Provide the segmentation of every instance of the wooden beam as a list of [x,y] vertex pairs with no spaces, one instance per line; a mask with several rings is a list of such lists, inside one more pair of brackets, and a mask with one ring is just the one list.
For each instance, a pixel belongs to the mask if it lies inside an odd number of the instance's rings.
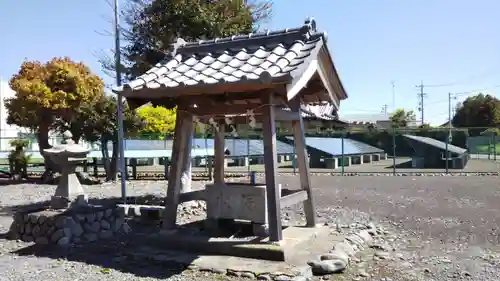
[[214,130],[215,131],[214,146],[214,183],[216,184],[220,184],[224,183],[225,154],[225,150],[224,125],[224,120],[219,120],[219,127],[218,131]]
[[261,102],[268,105],[263,107],[264,111],[264,116],[267,117],[263,122],[264,150],[265,173],[266,185],[266,195],[268,212],[269,234],[269,240],[273,242],[281,241],[283,237],[282,232],[281,218],[280,201],[281,193],[280,195],[277,180],[277,153],[275,117],[275,109],[273,105],[273,96],[272,94]]
[[262,114],[262,107],[258,104],[234,105],[227,105],[223,104],[207,106],[202,104],[195,108],[191,108],[187,109],[188,112],[196,116],[203,116],[218,115],[220,116],[236,114],[245,114],[247,110],[254,110],[254,114]]
[[280,202],[281,208],[289,207],[299,203],[301,203],[308,199],[308,196],[307,191],[303,190],[290,194],[280,198]]
[[164,216],[164,221],[163,226],[168,229],[172,229],[176,227],[177,207],[179,203],[181,187],[181,179],[183,170],[185,166],[184,160],[186,159],[185,154],[187,153],[189,129],[190,127],[189,120],[187,114],[181,110],[178,110],[176,116],[176,123],[173,147],[172,148],[172,163],[176,164],[172,166],[170,172],[167,191],[167,197],[165,201],[166,206]]
[[[292,121],[293,130],[294,136],[295,150],[297,154],[297,164],[299,172],[301,189],[307,192],[307,200],[303,201],[303,206],[306,217],[306,222],[307,226],[312,227],[316,227],[316,219],[315,206],[309,175],[309,162],[304,133],[304,124],[302,118],[297,121]],[[290,103],[292,110],[299,110],[300,106],[300,100],[298,97],[293,100]]]

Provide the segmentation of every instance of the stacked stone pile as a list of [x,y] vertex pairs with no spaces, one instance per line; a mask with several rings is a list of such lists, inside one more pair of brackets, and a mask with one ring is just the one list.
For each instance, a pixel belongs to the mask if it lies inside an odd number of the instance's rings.
[[63,246],[75,243],[93,242],[102,239],[106,239],[122,232],[127,233],[131,230],[125,219],[123,211],[117,208],[109,208],[105,209],[97,208],[89,208],[81,212],[76,211],[70,212],[43,211],[31,213],[17,213],[14,217],[14,221],[11,226],[9,233],[11,239],[18,239],[27,242],[34,242],[38,244],[55,244]]

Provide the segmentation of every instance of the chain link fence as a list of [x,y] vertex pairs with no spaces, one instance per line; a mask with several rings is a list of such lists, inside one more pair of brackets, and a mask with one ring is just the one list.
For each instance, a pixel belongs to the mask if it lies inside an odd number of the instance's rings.
[[[499,128],[424,128],[378,129],[373,128],[351,128],[343,130],[326,130],[308,131],[306,135],[307,150],[309,155],[310,173],[327,173],[337,175],[407,175],[430,174],[438,175],[445,174],[498,174],[500,170],[500,138],[497,134]],[[135,178],[148,174],[154,174],[160,177],[166,177],[170,166],[175,163],[169,161],[173,143],[172,137],[144,135],[126,139],[124,143],[125,154],[129,173]],[[254,172],[264,172],[264,149],[263,132],[243,130],[236,135],[227,132],[225,150],[226,158],[226,175],[248,175]],[[195,134],[191,144],[192,169],[193,175],[200,174],[210,176],[212,172],[211,163],[214,152],[214,142],[211,134]],[[293,133],[281,128],[277,133],[278,173],[298,173]],[[96,174],[101,170],[102,157],[101,144],[80,143],[90,150],[88,163]],[[32,136],[27,151],[32,155],[31,162],[40,164],[44,161],[38,151],[38,145]],[[0,152],[0,163],[6,170],[8,150],[4,149]],[[50,140],[51,145],[55,145],[61,143],[61,138],[57,137]],[[4,144],[15,138],[2,138],[0,142]],[[113,148],[112,143],[107,143],[110,155]]]

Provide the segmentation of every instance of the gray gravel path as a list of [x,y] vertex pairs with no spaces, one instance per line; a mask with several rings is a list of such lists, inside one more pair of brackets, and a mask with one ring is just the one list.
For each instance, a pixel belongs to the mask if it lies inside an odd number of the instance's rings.
[[[381,221],[390,233],[385,240],[394,250],[393,258],[380,261],[361,262],[352,266],[353,270],[341,277],[345,280],[406,280],[500,280],[500,177],[348,177],[312,176],[319,218],[333,227],[348,226],[354,223],[365,223],[369,221]],[[153,264],[143,260],[134,260],[123,254],[129,244],[124,240],[90,246],[84,250],[68,253],[52,252],[40,254],[39,250],[28,248],[30,244],[0,239],[0,280],[152,280],[236,280],[203,273],[181,272],[182,268],[174,265],[170,268]],[[27,184],[13,185],[0,185],[0,233],[7,231],[11,221],[12,206],[49,199],[54,190],[53,186]],[[128,195],[133,196],[148,194],[165,195],[166,183],[161,181],[136,181],[128,183]],[[115,184],[85,187],[90,196],[95,198],[116,197],[120,195],[119,185]],[[281,176],[279,180],[285,187],[293,188],[299,183],[296,176]],[[361,265],[366,266],[371,277],[359,277],[354,269]],[[299,207],[284,211],[290,216],[301,216],[301,211]],[[12,252],[26,247],[20,254]],[[69,260],[61,258],[63,254],[70,256]],[[329,280],[339,280],[340,276],[334,276]],[[194,188],[200,187],[201,183],[195,182]]]

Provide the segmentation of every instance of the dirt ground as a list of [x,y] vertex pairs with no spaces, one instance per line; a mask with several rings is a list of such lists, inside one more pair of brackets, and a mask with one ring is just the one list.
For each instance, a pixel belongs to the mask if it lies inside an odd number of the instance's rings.
[[[418,176],[394,177],[367,176],[355,177],[342,177],[323,175],[311,176],[319,220],[330,225],[333,229],[337,226],[372,221],[385,226],[390,233],[385,239],[393,250],[392,258],[378,262],[369,261],[354,265],[346,274],[331,276],[329,280],[373,280],[378,281],[415,280],[482,280],[487,281],[500,280],[500,177],[489,176],[425,177]],[[0,269],[3,273],[0,280],[149,280],[235,280],[239,279],[195,272],[183,272],[172,264],[172,269],[132,259],[123,262],[124,251],[118,249],[127,247],[119,242],[94,247],[96,251],[82,252],[73,259],[65,260],[62,256],[30,253],[21,256],[16,251],[30,245],[1,238],[0,243]],[[54,186],[28,184],[6,185],[1,185],[0,202],[0,228],[2,233],[7,230],[11,222],[9,206],[47,199],[54,193]],[[131,181],[128,185],[128,195],[133,196],[151,194],[165,197],[166,181]],[[91,197],[106,198],[120,195],[120,184],[105,184],[85,187]],[[279,177],[279,182],[286,188],[298,188],[298,176],[284,175]],[[301,206],[282,210],[288,216],[303,216]],[[362,263],[369,277],[360,277],[358,270]],[[203,184],[195,181],[194,186]]]

